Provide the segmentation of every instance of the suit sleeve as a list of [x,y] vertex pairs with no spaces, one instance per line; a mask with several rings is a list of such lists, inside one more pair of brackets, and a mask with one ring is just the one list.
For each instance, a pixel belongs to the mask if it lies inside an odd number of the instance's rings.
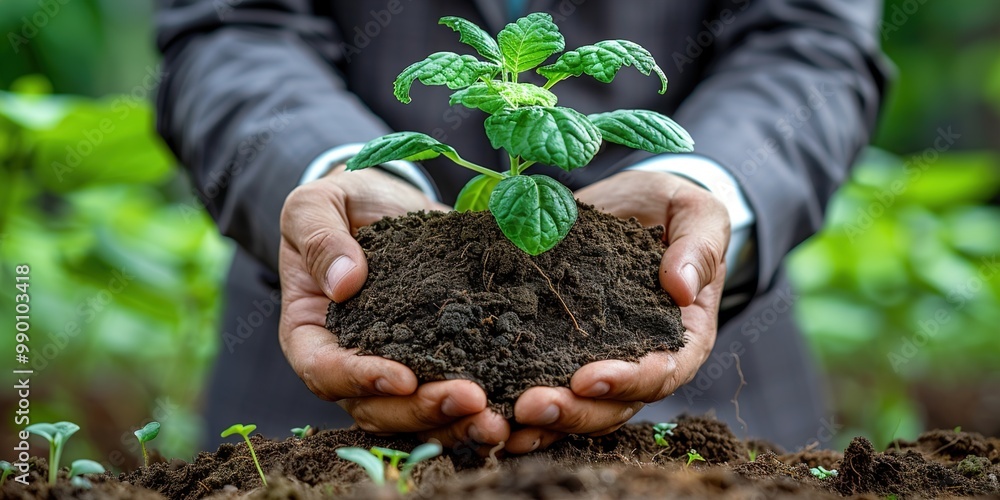
[[718,18],[707,23],[716,28],[713,42],[700,54],[695,51],[673,54],[675,67],[695,72],[694,58],[710,58],[701,82],[674,115],[696,140],[696,152],[713,159],[734,175],[756,215],[757,293],[770,289],[786,253],[821,227],[827,201],[846,176],[858,153],[869,141],[875,127],[886,82],[885,65],[877,37],[882,2],[870,0],[721,0]]
[[389,132],[388,127],[347,90],[335,67],[340,58],[337,32],[329,19],[317,14],[307,0],[160,0],[157,15],[157,43],[164,56],[161,85],[157,99],[157,129],[188,171],[202,200],[224,234],[231,237],[268,267],[277,269],[281,209],[288,193],[297,186],[307,166],[323,152],[344,144],[363,142]]

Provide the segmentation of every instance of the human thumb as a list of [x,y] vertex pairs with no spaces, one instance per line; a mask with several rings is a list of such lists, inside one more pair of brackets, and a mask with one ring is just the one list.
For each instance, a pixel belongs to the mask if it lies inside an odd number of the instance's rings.
[[281,223],[282,235],[302,257],[302,262],[320,289],[333,301],[342,302],[354,296],[361,288],[367,279],[368,269],[364,252],[350,232],[351,225],[346,214],[346,196],[339,190],[327,184],[308,184],[295,189],[287,198],[282,212]]

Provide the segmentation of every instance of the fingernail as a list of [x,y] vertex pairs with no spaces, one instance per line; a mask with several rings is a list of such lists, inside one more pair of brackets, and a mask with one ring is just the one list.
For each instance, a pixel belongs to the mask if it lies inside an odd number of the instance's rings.
[[474,442],[481,443],[485,442],[481,433],[479,429],[474,425],[470,425],[467,430],[468,437]]
[[334,260],[327,273],[327,284],[328,288],[327,293],[330,294],[336,289],[338,285],[353,269],[357,267],[357,263],[353,261],[350,257],[343,255]]
[[594,398],[602,396],[606,394],[610,391],[610,386],[607,382],[599,381],[591,386],[580,394],[579,395],[583,397],[589,397]]
[[444,399],[441,404],[441,409],[442,413],[446,415],[452,417],[456,417],[464,415],[460,412],[459,405],[449,396]]
[[537,440],[534,440],[529,452],[534,451],[540,446],[540,439],[535,439]]
[[538,425],[548,425],[553,423],[557,421],[559,417],[560,413],[559,408],[555,405],[550,405],[541,413],[536,421]]
[[383,378],[380,378],[375,381],[374,385],[376,390],[381,393],[388,394],[393,394],[396,392],[393,384],[387,379]]
[[693,264],[688,264],[681,269],[681,276],[695,298],[700,290],[700,278],[696,268],[695,268]]

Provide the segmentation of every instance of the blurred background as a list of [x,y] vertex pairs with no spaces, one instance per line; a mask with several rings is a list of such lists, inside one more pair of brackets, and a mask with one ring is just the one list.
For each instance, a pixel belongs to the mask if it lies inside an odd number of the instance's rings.
[[[83,428],[70,443],[66,457],[92,457],[120,469],[132,469],[141,459],[131,431],[153,418],[164,424],[155,446],[167,457],[192,458],[202,429],[197,413],[201,386],[219,343],[217,331],[222,285],[233,245],[220,237],[175,161],[154,132],[151,103],[158,80],[149,4],[125,0],[2,0],[0,8],[0,173],[0,311],[14,310],[14,265],[30,262],[32,377],[32,421],[72,420]],[[795,285],[794,312],[828,375],[839,429],[825,446],[842,448],[854,435],[866,435],[883,447],[894,438],[912,438],[924,428],[955,428],[1000,435],[1000,105],[1000,3],[990,0],[958,2],[889,0],[882,32],[885,50],[900,70],[878,135],[830,206],[826,229],[794,251],[789,264]],[[1,386],[11,388],[15,336],[0,335]],[[0,390],[0,411],[6,423],[18,404],[13,389]],[[11,450],[13,434],[4,423],[0,449]]]

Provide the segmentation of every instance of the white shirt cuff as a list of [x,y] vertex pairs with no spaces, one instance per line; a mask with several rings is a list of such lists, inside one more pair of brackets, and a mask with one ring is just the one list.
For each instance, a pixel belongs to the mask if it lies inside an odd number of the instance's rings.
[[[300,179],[300,185],[319,179],[325,175],[336,166],[342,164],[359,153],[364,146],[364,143],[351,143],[332,148],[316,157],[307,167]],[[430,180],[420,168],[411,162],[403,161],[392,161],[379,165],[382,169],[405,180],[422,191],[426,195],[434,201],[439,201],[436,189]]]
[[664,172],[679,175],[701,185],[714,194],[723,202],[729,213],[732,228],[729,246],[726,253],[727,271],[727,282],[731,281],[741,269],[755,263],[754,246],[754,231],[755,215],[735,178],[725,169],[709,158],[694,154],[672,154],[652,157],[625,170],[634,170]]

